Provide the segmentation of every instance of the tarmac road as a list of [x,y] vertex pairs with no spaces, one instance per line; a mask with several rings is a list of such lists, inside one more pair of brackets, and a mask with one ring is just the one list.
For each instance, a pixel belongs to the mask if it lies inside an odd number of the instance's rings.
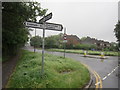
[[[107,59],[100,59],[96,58],[82,57],[84,56],[80,54],[66,53],[66,57],[73,58],[75,60],[80,61],[80,62],[85,64],[90,67],[90,68],[96,72],[97,72],[100,77],[102,81],[102,88],[118,88],[118,80],[119,78],[120,80],[120,76],[118,79],[118,61],[118,57],[109,56]],[[45,53],[53,54],[55,55],[62,56],[65,54],[61,52],[55,52],[45,51]],[[25,48],[30,51],[33,51],[33,48],[29,47]],[[36,52],[41,52],[41,50],[36,50]]]

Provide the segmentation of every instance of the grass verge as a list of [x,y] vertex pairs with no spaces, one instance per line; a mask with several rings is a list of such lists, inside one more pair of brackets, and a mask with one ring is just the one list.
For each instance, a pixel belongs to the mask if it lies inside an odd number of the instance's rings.
[[[108,51],[103,51],[105,55],[106,56],[118,56],[118,52]],[[82,50],[72,50],[66,49],[67,54],[68,53],[71,53],[84,54],[84,51]],[[87,50],[87,54],[90,55],[101,55],[101,53],[102,51],[95,51]],[[46,50],[50,51],[63,52],[64,52],[64,49],[48,49]]]
[[44,69],[44,75],[42,79],[41,76],[41,53],[35,53],[23,50],[21,59],[17,65],[6,86],[6,88],[82,88],[85,84],[89,82],[90,78],[89,72],[86,67],[85,67],[80,63],[69,58],[64,58],[60,56],[56,56],[47,54],[45,54]]

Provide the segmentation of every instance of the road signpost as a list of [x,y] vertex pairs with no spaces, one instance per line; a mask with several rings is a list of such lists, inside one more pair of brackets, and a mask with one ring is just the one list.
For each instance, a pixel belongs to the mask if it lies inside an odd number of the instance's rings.
[[39,23],[43,23],[43,37],[42,50],[42,64],[41,73],[43,77],[44,69],[44,43],[45,33],[45,29],[46,21],[52,18],[52,13],[48,14],[48,15],[43,17],[43,18],[39,20]]
[[43,77],[44,69],[44,42],[45,38],[44,40],[45,36],[45,22],[42,24],[44,25],[43,32],[43,39],[42,43],[43,41],[42,46],[42,64],[41,73]]
[[45,27],[45,29],[58,31],[62,31],[63,28],[61,24],[50,23],[46,22]]
[[[64,40],[63,41],[64,43],[67,43],[67,34],[66,34],[66,31],[64,31]],[[65,30],[65,29],[64,29]]]
[[[36,51],[35,42],[34,45],[34,54]],[[35,38],[36,36],[36,27],[35,29]]]
[[52,18],[52,13],[49,13],[49,14],[45,16],[41,19],[40,18],[39,23],[43,23]]
[[52,18],[52,13],[49,14],[45,16],[41,19],[40,18],[39,23],[33,22],[25,22],[26,27],[36,28],[41,29],[43,29],[43,34],[42,47],[42,64],[41,73],[43,77],[44,69],[44,43],[45,39],[44,41],[45,35],[45,31],[46,29],[49,30],[62,31],[63,27],[61,24],[50,23],[46,22],[48,20]]
[[31,22],[27,21],[28,22],[25,22],[26,27],[36,28],[41,29],[45,28],[44,27],[44,26],[45,25],[34,22]]
[[63,41],[64,45],[64,59],[65,57],[65,48],[67,40],[66,28],[64,28],[64,43]]
[[61,31],[62,31],[63,27],[61,24],[50,23],[46,22],[45,25],[41,24],[40,23],[30,22],[25,22],[27,28],[28,27],[34,28],[43,29],[44,27],[45,26],[46,31],[47,30]]

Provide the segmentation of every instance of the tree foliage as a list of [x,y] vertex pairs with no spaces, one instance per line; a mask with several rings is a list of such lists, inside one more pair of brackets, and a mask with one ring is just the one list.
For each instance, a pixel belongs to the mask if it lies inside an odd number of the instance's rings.
[[120,46],[120,21],[118,21],[118,22],[115,26],[114,33],[115,31],[115,35],[119,44],[119,48]]
[[30,40],[30,44],[31,46],[40,47],[42,46],[42,38],[39,36],[34,36],[36,37],[32,37]]
[[78,45],[74,45],[73,44],[72,49],[77,49],[90,50],[96,50],[97,48],[97,46],[96,45],[88,44],[76,44]]
[[49,36],[45,38],[45,46],[48,48],[58,48],[60,44],[60,33],[59,35],[55,35]]
[[[45,48],[59,48],[61,46],[62,42],[62,40],[60,40],[62,34],[61,33],[57,35],[53,35],[51,36],[45,37]],[[32,37],[30,40],[30,45],[33,46],[38,47],[42,47],[42,38],[39,36],[35,36],[37,37]]]
[[46,13],[47,9],[43,9],[41,8],[39,3],[35,2],[27,2],[29,3],[21,2],[3,2],[2,5],[3,8],[2,13],[2,40],[3,48],[2,46],[3,51],[3,55],[8,55],[12,54],[12,55],[16,53],[19,48],[25,44],[28,39],[29,31],[29,29],[24,27],[26,26],[23,23],[26,21],[31,21],[35,22],[37,17],[38,16],[42,16]]
[[81,40],[83,41],[88,37],[82,37]]

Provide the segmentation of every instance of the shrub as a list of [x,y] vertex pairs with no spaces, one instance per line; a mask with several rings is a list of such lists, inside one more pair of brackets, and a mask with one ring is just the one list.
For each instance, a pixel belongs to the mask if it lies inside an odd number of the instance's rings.
[[98,48],[94,45],[82,44],[77,44],[79,45],[75,45],[74,48],[74,49],[78,49],[89,50],[94,50]]

